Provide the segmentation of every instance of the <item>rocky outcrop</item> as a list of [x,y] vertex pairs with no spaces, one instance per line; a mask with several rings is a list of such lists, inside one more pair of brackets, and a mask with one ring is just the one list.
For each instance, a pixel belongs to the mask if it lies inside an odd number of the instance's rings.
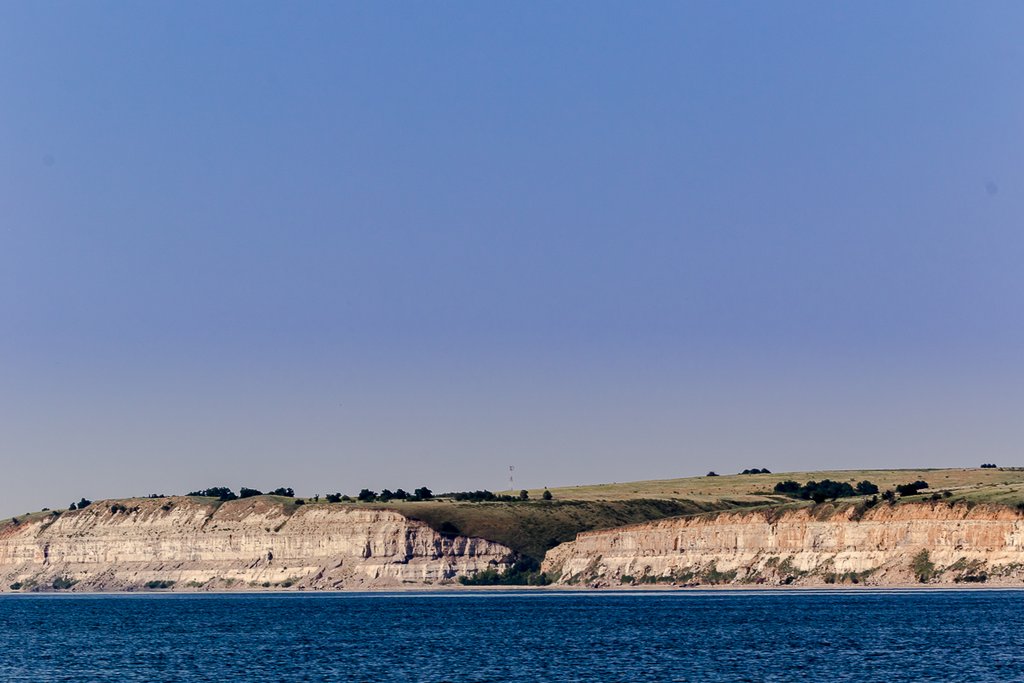
[[937,502],[890,506],[884,503],[869,509],[823,505],[793,510],[730,512],[640,524],[609,530],[580,533],[575,541],[558,546],[548,553],[543,568],[564,585],[614,586],[649,583],[700,584],[800,584],[859,583],[874,585],[981,582],[1024,585],[1024,517],[1007,507],[954,505]]
[[72,586],[72,590],[131,590],[148,586],[183,590],[261,589],[268,588],[343,589],[418,587],[451,583],[456,578],[492,568],[502,570],[512,562],[510,548],[487,540],[442,534],[395,511],[340,505],[284,505],[262,497],[214,504],[182,497],[172,498],[97,502],[82,510],[33,517],[0,528],[0,590],[36,590]]

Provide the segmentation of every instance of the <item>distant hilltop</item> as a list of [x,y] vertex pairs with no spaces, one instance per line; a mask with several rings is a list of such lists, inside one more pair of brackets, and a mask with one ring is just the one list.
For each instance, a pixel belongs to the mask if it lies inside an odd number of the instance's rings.
[[436,495],[427,488],[300,497],[287,486],[265,493],[255,489],[216,487],[194,491],[189,495],[94,501],[82,498],[67,509],[40,511],[0,522],[0,590],[7,591],[392,589],[486,585],[554,585],[598,588],[631,586],[788,585],[1024,584],[1024,469],[986,465],[978,468],[773,473],[761,466],[733,475],[711,472],[701,477],[493,493],[485,490]]

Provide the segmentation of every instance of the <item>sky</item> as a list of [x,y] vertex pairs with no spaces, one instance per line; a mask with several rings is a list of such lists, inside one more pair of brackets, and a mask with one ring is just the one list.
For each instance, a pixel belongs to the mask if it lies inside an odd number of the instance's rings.
[[0,481],[0,515],[66,505],[75,499],[185,492],[209,486],[294,487],[299,495],[370,488],[504,489],[513,465],[516,488],[678,477],[764,466],[776,472],[828,468],[1024,465],[1024,48],[1022,3],[615,2],[497,3],[41,2],[0,2]]

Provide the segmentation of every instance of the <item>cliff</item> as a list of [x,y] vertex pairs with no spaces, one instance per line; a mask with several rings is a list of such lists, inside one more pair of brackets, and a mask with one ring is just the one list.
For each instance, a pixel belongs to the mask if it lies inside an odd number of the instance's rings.
[[822,505],[800,509],[733,512],[660,521],[579,534],[576,540],[551,549],[542,568],[564,585],[612,586],[646,583],[702,584],[764,584],[768,585],[850,583],[874,585],[981,582],[1018,585],[1024,583],[1024,518],[1013,508],[936,502],[878,506],[868,509]]
[[263,497],[216,504],[185,497],[98,502],[82,510],[33,517],[0,528],[0,591],[14,586],[23,590],[73,586],[73,590],[130,590],[146,587],[211,590],[295,587],[309,589],[358,589],[420,587],[451,582],[454,578],[490,568],[503,569],[511,563],[511,549],[489,540],[440,534],[425,524],[393,511],[338,505],[286,505]]
[[[65,589],[98,591],[167,588],[178,590],[275,589],[380,589],[450,585],[459,577],[508,568],[521,553],[501,542],[457,533],[442,533],[398,510],[338,504],[298,505],[261,497],[222,503],[180,497],[100,502],[78,511],[39,514],[0,526],[0,591]],[[546,552],[542,569],[560,585],[602,587],[643,584],[818,585],[840,583],[879,585],[986,583],[1001,585],[1024,585],[1024,518],[1015,508],[939,501],[864,507],[821,505],[787,509],[735,510],[673,518],[584,532]],[[508,518],[504,535],[549,533],[550,529],[539,526],[524,506],[523,518]],[[479,510],[478,517],[491,525],[494,511],[511,514],[506,506]],[[579,510],[569,505],[551,509],[560,514]]]

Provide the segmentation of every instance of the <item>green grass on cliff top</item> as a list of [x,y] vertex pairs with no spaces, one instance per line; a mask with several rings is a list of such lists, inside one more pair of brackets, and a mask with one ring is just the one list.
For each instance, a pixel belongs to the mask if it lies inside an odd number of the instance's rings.
[[[551,489],[556,499],[599,500],[619,500],[639,498],[683,498],[696,501],[727,498],[769,504],[774,500],[771,494],[775,483],[789,479],[804,483],[808,481],[828,479],[855,484],[860,481],[868,480],[878,485],[882,490],[917,480],[925,480],[934,489],[942,490],[949,489],[962,494],[973,491],[980,495],[988,488],[1024,485],[1024,468],[1007,468],[995,469],[964,468],[956,469],[835,470],[810,472],[774,472],[770,474],[706,476],[674,479],[564,487]],[[1024,502],[1024,488],[1021,488],[1021,496],[1018,502]],[[531,498],[542,492],[530,490]]]

